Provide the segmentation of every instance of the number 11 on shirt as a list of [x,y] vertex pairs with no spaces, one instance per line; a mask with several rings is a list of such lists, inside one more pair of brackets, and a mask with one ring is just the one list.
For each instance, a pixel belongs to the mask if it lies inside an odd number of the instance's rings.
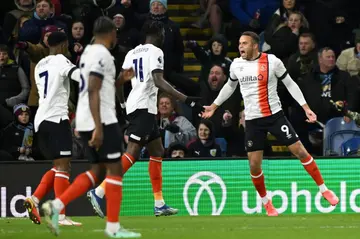
[[[140,59],[134,59],[133,62],[135,70],[135,77],[141,81],[139,82],[143,82],[144,81],[143,72],[143,63],[142,58],[138,58]],[[139,79],[138,77],[139,75]]]

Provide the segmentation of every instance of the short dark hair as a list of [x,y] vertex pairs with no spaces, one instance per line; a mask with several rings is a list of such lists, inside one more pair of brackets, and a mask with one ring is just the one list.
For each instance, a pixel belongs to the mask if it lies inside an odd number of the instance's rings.
[[246,31],[244,32],[243,32],[241,36],[247,36],[251,37],[253,41],[255,44],[259,44],[260,43],[260,39],[259,35],[254,32],[250,31]]
[[210,74],[211,69],[216,66],[217,67],[221,68],[224,75],[226,76],[227,75],[227,71],[226,71],[225,67],[224,67],[220,64],[214,63],[213,65],[212,63],[209,73]]
[[48,44],[50,47],[54,47],[63,43],[64,42],[68,41],[67,34],[63,32],[54,32],[50,34],[48,38]]
[[163,37],[164,25],[161,21],[149,21],[145,23],[142,29],[143,33],[147,36]]
[[51,0],[36,0],[36,5],[41,2],[43,2],[43,1],[48,3],[51,8],[54,7],[54,6]]
[[307,33],[303,33],[298,37],[300,38],[301,37],[306,38],[310,38],[315,44],[316,42],[314,34],[313,34],[309,32],[305,32]]
[[93,31],[93,35],[97,35],[106,34],[111,32],[114,30],[116,30],[116,27],[114,23],[110,18],[105,16],[100,16],[102,17],[97,18],[94,24]]
[[323,52],[327,51],[331,51],[329,50],[333,51],[333,49],[329,47],[322,47],[324,48],[320,48],[318,52],[318,57],[322,56]]
[[83,27],[85,25],[83,20],[79,18],[74,18],[76,19],[73,19],[72,23],[72,27],[75,23],[79,23],[83,24]]
[[7,45],[4,44],[0,44],[0,52],[4,52],[9,53],[9,49]]

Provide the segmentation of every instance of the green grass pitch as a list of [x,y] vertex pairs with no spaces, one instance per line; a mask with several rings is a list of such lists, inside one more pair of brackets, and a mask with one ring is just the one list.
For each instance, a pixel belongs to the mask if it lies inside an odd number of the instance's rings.
[[[356,239],[360,238],[360,215],[354,214],[349,215],[331,214],[323,214],[319,215],[280,215],[279,217],[271,218],[264,215],[244,216],[199,216],[195,217],[185,216],[163,217],[158,218],[145,216],[143,217],[121,217],[121,224],[127,228],[142,233],[142,238],[149,239],[225,239],[262,239],[266,238],[271,239],[305,239],[309,238],[324,239]],[[23,218],[19,219],[13,218],[0,218],[0,239],[25,239],[32,238],[36,239],[55,238],[48,230],[44,224],[40,225],[32,224],[30,220]],[[95,217],[75,217],[72,219],[82,222],[84,226],[78,227],[61,227],[61,231],[58,238],[70,239],[74,238],[78,239],[82,238],[93,239],[106,238],[103,232],[105,225],[105,220]]]

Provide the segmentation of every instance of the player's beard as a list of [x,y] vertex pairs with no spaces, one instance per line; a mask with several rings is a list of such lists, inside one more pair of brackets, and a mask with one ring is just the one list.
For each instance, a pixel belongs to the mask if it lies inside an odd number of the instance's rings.
[[248,60],[252,60],[254,56],[252,55],[254,55],[254,51],[251,49],[247,49],[249,50],[245,50],[245,59]]

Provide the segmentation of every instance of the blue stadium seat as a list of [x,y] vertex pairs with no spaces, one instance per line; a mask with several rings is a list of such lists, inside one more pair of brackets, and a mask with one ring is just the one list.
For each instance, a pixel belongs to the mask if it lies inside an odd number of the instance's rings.
[[216,144],[218,144],[220,146],[222,153],[223,156],[226,156],[227,150],[227,141],[223,138],[216,138],[215,140]]
[[348,140],[342,144],[341,149],[342,147],[342,156],[347,156],[356,155],[360,147],[360,137],[356,137],[349,140]]
[[324,129],[323,142],[323,156],[336,155],[341,155],[341,145],[346,141],[355,137],[360,137],[360,128],[356,126],[356,125],[352,120],[349,124],[345,122],[342,117],[337,117],[329,120],[326,124]]

